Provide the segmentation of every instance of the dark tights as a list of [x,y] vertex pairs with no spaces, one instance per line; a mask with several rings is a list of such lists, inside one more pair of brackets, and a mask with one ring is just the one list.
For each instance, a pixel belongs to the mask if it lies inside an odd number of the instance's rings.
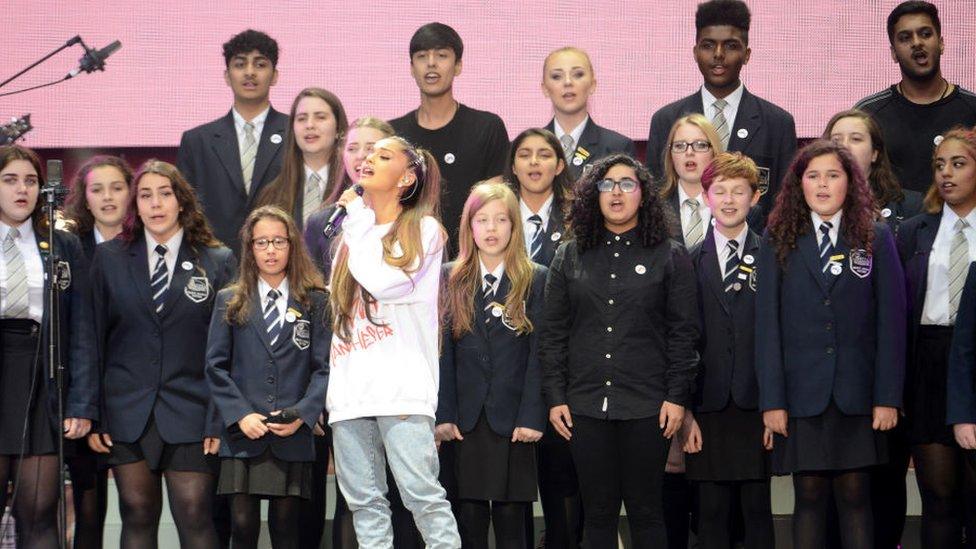
[[[162,503],[161,475],[149,469],[145,461],[113,467],[113,472],[118,486],[123,527],[121,545],[123,549],[134,548],[156,548],[158,543],[158,529]],[[208,549],[217,547],[217,539],[212,518],[212,495],[214,488],[213,475],[197,472],[165,471],[165,476],[169,505],[177,528],[181,548],[201,548]]]
[[936,547],[948,549],[960,547],[962,534],[962,488],[963,484],[962,453],[959,448],[942,444],[935,443],[912,446],[912,452],[917,480],[922,501],[922,514],[921,537],[923,547]]
[[495,547],[502,549],[526,549],[525,528],[525,508],[529,505],[524,502],[493,502],[473,500],[460,500],[457,505],[458,511],[458,525],[463,547],[467,549],[488,549],[488,529],[490,523],[495,535]]
[[[771,506],[770,480],[761,481],[735,482],[699,482],[699,504],[698,539],[702,549],[729,549],[732,540],[730,526],[733,522],[732,511],[741,509],[745,535],[744,546],[748,549],[771,549],[775,547]],[[737,499],[741,505],[734,505]]]
[[97,459],[94,455],[82,454],[68,461],[69,468],[72,480],[72,497],[75,516],[75,525],[73,539],[73,549],[100,549],[103,545],[103,530],[107,507],[107,471],[97,467]]
[[822,549],[825,545],[825,529],[828,502],[832,495],[837,506],[840,524],[841,542],[844,549],[873,549],[873,521],[870,496],[870,473],[865,469],[851,471],[794,473],[793,478],[795,497],[795,508],[793,520],[793,545],[795,549]]
[[[540,501],[543,513],[545,526],[543,538],[547,549],[578,549],[582,540],[583,519],[581,499],[578,487],[579,483],[571,453],[569,443],[554,431],[550,424],[537,447],[538,478]],[[529,505],[526,514],[527,539],[534,539],[532,509]]]
[[28,547],[34,549],[53,549],[58,547],[57,506],[59,495],[59,481],[57,457],[53,455],[29,456],[19,459],[8,455],[0,456],[0,518],[6,506],[7,485],[14,482],[14,496],[11,501],[13,518],[16,522],[16,539],[17,547]]
[[[268,526],[273,549],[297,549],[301,546],[299,532],[300,526],[298,518],[303,500],[298,497],[272,497],[269,502]],[[230,499],[232,532],[231,541],[231,549],[256,549],[261,525],[260,508],[261,497],[247,494],[234,494]]]

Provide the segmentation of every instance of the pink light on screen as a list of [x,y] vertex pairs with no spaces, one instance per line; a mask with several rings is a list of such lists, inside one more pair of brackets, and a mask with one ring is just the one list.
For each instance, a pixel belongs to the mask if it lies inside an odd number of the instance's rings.
[[[277,38],[281,49],[279,84],[272,90],[273,105],[285,112],[299,89],[316,84],[338,93],[351,119],[368,113],[389,119],[416,107],[419,95],[408,71],[408,42],[415,28],[434,19],[454,26],[465,42],[463,74],[455,81],[455,96],[465,104],[501,114],[511,134],[548,122],[551,107],[539,89],[543,59],[550,50],[570,44],[590,52],[599,84],[590,106],[595,121],[638,140],[646,139],[651,114],[662,105],[694,92],[702,81],[692,58],[695,0],[618,2],[461,1],[448,3],[383,0],[366,2],[232,1],[173,0],[169,2],[10,0],[6,1],[0,80],[9,76],[79,33],[91,47],[102,47],[119,38],[124,47],[108,60],[106,72],[80,76],[54,87],[0,99],[0,119],[29,112],[36,127],[24,143],[36,147],[176,146],[183,130],[226,114],[232,99],[224,82],[221,44],[237,32],[251,26]],[[752,0],[751,61],[742,74],[748,89],[793,113],[800,137],[818,136],[830,115],[900,79],[889,52],[884,19],[897,0],[863,2]],[[970,2],[938,1],[946,48],[941,64],[948,80],[973,90],[976,23]],[[78,46],[58,55],[1,91],[8,91],[57,79],[76,66],[81,50]]]

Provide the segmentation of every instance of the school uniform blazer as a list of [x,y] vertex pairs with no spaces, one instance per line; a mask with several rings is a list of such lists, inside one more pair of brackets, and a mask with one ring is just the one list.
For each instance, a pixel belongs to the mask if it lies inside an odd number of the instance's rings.
[[[332,260],[331,253],[332,242],[335,237],[331,238],[326,237],[323,231],[328,220],[335,208],[335,205],[329,205],[322,210],[311,215],[306,224],[304,231],[304,240],[310,256],[315,264],[323,274],[327,283],[330,277]],[[340,234],[336,232],[336,237]]]
[[905,275],[907,302],[907,357],[908,379],[913,379],[915,349],[927,290],[929,259],[933,244],[939,229],[942,215],[940,210],[938,214],[924,213],[901,223],[897,235],[897,247]]
[[80,241],[84,255],[90,264],[95,252],[96,244],[93,230],[77,234],[77,236]]
[[[577,180],[581,175],[585,167],[602,158],[614,153],[624,153],[636,159],[636,149],[632,140],[622,134],[597,125],[591,116],[585,126],[573,154],[566,158],[567,168],[573,181]],[[554,123],[552,119],[544,128],[554,133]],[[573,160],[578,156],[581,164],[576,165]]]
[[[253,173],[250,194],[245,191],[237,136],[232,111],[216,120],[189,130],[183,133],[177,155],[177,167],[195,189],[206,216],[217,238],[232,250],[236,256],[241,252],[238,234],[248,213],[255,207],[255,202],[263,187],[278,176],[283,156],[280,151],[288,124],[288,116],[271,108],[266,118],[258,144]],[[283,139],[271,141],[274,134]]]
[[[750,225],[759,230],[765,226],[765,220],[772,208],[775,197],[796,151],[797,141],[794,119],[788,112],[770,102],[756,96],[745,88],[735,118],[732,124],[728,150],[741,152],[754,160],[760,170],[760,188],[763,192],[757,223],[750,220]],[[667,145],[667,137],[674,122],[682,116],[692,113],[702,113],[702,97],[699,89],[691,95],[667,105],[656,111],[652,117],[646,153],[647,166],[656,178],[663,178],[662,154]]]
[[208,436],[219,436],[217,418],[208,416],[210,393],[204,374],[207,334],[216,293],[235,278],[235,259],[228,248],[193,248],[184,236],[169,286],[168,298],[161,313],[157,314],[153,305],[145,237],[141,233],[130,243],[118,239],[98,245],[91,270],[96,355],[101,374],[97,393],[101,407],[99,430],[122,442],[136,442],[153,414],[162,440],[172,444],[197,442]]
[[[221,436],[220,457],[255,458],[270,448],[274,456],[285,461],[312,461],[316,458],[312,429],[324,409],[327,384],[331,331],[328,327],[327,298],[325,292],[317,291],[309,293],[310,305],[303,306],[290,294],[287,307],[297,317],[291,322],[286,315],[282,330],[275,344],[271,345],[263,315],[261,296],[255,296],[251,299],[249,320],[242,326],[228,324],[225,318],[228,303],[233,295],[233,289],[227,288],[218,293],[210,323],[206,360],[206,372],[211,394],[224,426]],[[294,408],[304,423],[294,435],[282,438],[269,432],[258,440],[250,440],[240,430],[236,422],[253,412],[267,416],[274,411]]]
[[[510,438],[516,426],[545,431],[547,410],[542,397],[542,371],[538,356],[538,335],[541,328],[545,282],[548,269],[541,265],[535,265],[530,290],[526,304],[527,315],[533,325],[533,331],[522,336],[505,326],[501,318],[491,317],[491,324],[484,322],[492,314],[484,309],[486,305],[480,291],[475,296],[473,331],[456,340],[450,335],[450,325],[446,328],[440,363],[440,382],[436,423],[455,423],[463,433],[473,430],[483,409],[490,427],[500,436]],[[510,288],[510,281],[507,274],[501,277],[494,301],[502,304]],[[443,277],[447,277],[454,263],[450,262],[443,266]]]
[[961,297],[949,357],[947,379],[946,421],[947,425],[966,423],[976,423],[976,263],[971,263]]
[[548,225],[542,236],[542,243],[539,252],[533,259],[534,262],[548,267],[551,263],[560,244],[565,241],[569,240],[568,228],[563,218],[563,212],[557,211],[555,203],[553,203],[549,219]]
[[[64,370],[65,406],[63,415],[67,418],[97,419],[97,407],[90,393],[97,377],[97,371],[91,361],[91,326],[88,304],[88,261],[84,255],[80,241],[75,235],[61,230],[54,230],[55,261],[62,275],[60,283],[62,290],[57,293],[59,313],[60,342],[59,353]],[[51,303],[48,298],[49,279],[45,276],[44,285],[43,305],[45,314],[41,324],[41,343],[39,351],[43,367],[43,380],[48,383],[48,399],[46,403],[55,433],[62,430],[56,425],[58,405],[56,381],[48,376],[51,366],[47,349],[50,343],[50,332],[47,321]],[[35,230],[35,237],[39,253],[45,268],[49,255],[46,240],[47,229],[41,231]],[[0,369],[5,367],[0,358]],[[8,367],[25,367],[22,365],[12,365]]]
[[[678,189],[674,189],[672,193],[665,199],[665,213],[671,238],[683,244],[684,242],[684,234],[680,218],[681,206],[679,199]],[[762,222],[762,210],[759,204],[751,207],[747,217],[747,222],[750,227],[761,226]],[[709,222],[708,226],[710,229],[711,225]]]
[[904,279],[890,230],[882,223],[874,223],[873,251],[870,269],[859,269],[861,276],[852,271],[851,249],[841,234],[834,249],[834,255],[843,254],[842,272],[828,280],[822,273],[818,246],[811,223],[808,231],[799,237],[782,268],[777,262],[776,249],[768,234],[764,237],[758,260],[758,290],[756,298],[756,366],[762,410],[786,409],[791,417],[809,417],[821,414],[833,400],[842,412],[848,415],[870,415],[874,406],[902,407],[905,356],[904,334],[905,320]]
[[[751,411],[758,407],[758,387],[755,368],[755,277],[740,281],[741,289],[727,294],[716,254],[714,229],[710,229],[702,243],[690,251],[698,282],[699,307],[702,326],[700,343],[701,347],[702,367],[699,371],[696,412],[715,412],[723,410],[731,399],[738,408]],[[742,266],[755,269],[754,277],[761,274],[755,267],[759,257],[760,237],[751,230],[747,233],[742,252]]]
[[[890,201],[883,206],[882,211],[882,220],[886,222],[892,230],[893,233],[897,236],[901,223],[923,212],[923,202],[924,198],[921,193],[903,188],[904,198],[900,201]],[[888,212],[887,216],[883,215]]]

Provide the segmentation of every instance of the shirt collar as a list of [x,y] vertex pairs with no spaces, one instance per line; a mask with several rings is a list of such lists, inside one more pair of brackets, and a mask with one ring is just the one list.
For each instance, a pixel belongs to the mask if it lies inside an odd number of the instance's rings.
[[[266,303],[268,296],[268,294],[272,288],[261,276],[258,276],[258,281],[257,290],[261,300],[261,303]],[[288,290],[289,288],[287,275],[276,289],[284,299],[283,302],[287,302],[288,296]]]
[[[588,114],[585,119],[572,130],[569,134],[573,139],[574,145],[579,146],[580,138],[589,120]],[[561,140],[561,137],[567,133],[560,125],[554,117],[553,121],[554,133],[557,138]]]
[[628,245],[631,243],[638,241],[638,226],[622,233],[617,234],[604,227],[603,232],[604,241],[605,241],[607,245],[613,245],[618,243]]
[[314,172],[318,174],[320,178],[320,182],[319,184],[321,189],[324,189],[325,185],[328,180],[329,172],[329,164],[325,164],[323,167],[318,170],[314,170],[306,164],[304,166],[304,171],[305,181],[307,182],[310,175]]
[[[170,256],[171,254],[176,257],[180,248],[184,234],[183,228],[180,228],[174,235],[163,244],[167,249],[166,256]],[[144,228],[144,232],[148,255],[151,259],[155,253],[155,249],[158,244],[155,238],[150,234],[148,230]]]
[[[957,220],[960,219],[958,215],[948,204],[943,204],[942,223],[951,229],[955,227]],[[976,209],[973,209],[965,218],[971,228],[976,228]]]
[[[249,121],[257,128],[262,127],[270,111],[270,104],[269,106]],[[247,121],[243,117],[235,108],[232,108],[232,113],[236,128],[242,129]]]
[[[683,208],[686,200],[692,198],[684,190],[682,185],[678,181],[676,185],[678,193],[679,206]],[[704,199],[704,190],[698,196],[693,199],[698,200],[699,204],[699,210],[704,206],[707,210],[707,205]]]
[[33,238],[34,233],[32,223],[32,219],[29,217],[19,225],[15,227],[10,226],[0,221],[0,242],[4,241],[11,228],[17,228],[19,232],[19,236],[18,239],[24,239]]
[[541,218],[543,230],[548,227],[548,221],[550,216],[552,204],[554,199],[554,191],[547,199],[540,208],[538,212],[533,212],[526,204],[523,200],[519,199],[521,217],[524,225],[529,222],[528,219],[533,215],[537,215]]
[[[500,281],[504,273],[504,260],[493,270],[489,273],[495,276],[495,282],[493,286],[493,290],[497,290]],[[479,256],[479,262],[481,278],[481,287],[484,288],[485,284],[484,276],[490,272],[487,269],[487,268]]]
[[[744,92],[744,85],[740,81],[740,85],[731,93],[727,96],[723,98],[728,104],[726,108],[731,108],[733,111],[737,111]],[[702,86],[701,91],[703,106],[705,107],[706,117],[710,119],[712,113],[708,110],[718,98],[717,98],[707,90],[705,86]]]
[[[730,240],[719,231],[717,227],[713,227],[713,232],[716,245],[716,250],[721,257],[726,257],[726,248]],[[749,229],[747,222],[739,233],[734,239],[738,244],[737,252],[740,258],[743,252],[747,233]]]
[[821,238],[820,227],[824,221],[828,221],[832,223],[832,227],[830,230],[831,239],[836,243],[842,216],[843,210],[839,210],[829,220],[822,220],[820,216],[811,210],[811,217],[817,241]]

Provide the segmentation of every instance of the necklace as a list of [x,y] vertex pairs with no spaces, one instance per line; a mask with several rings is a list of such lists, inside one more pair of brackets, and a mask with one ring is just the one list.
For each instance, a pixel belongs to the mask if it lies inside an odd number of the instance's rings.
[[[946,79],[942,77],[944,83],[944,87],[942,92],[936,100],[929,103],[934,103],[939,101],[943,99],[947,94],[949,90],[950,85]],[[901,85],[900,81],[896,86],[898,93],[904,97],[906,96],[903,91]]]

